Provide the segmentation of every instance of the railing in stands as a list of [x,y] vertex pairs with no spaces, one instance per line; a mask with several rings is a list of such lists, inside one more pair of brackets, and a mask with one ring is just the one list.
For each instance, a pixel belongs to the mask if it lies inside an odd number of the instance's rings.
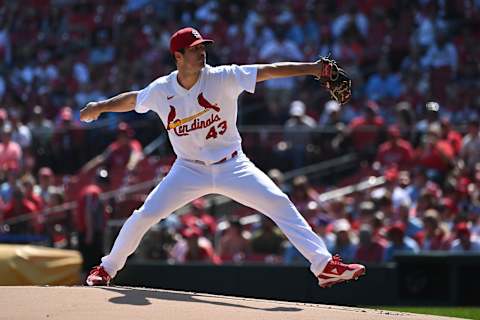
[[[359,183],[353,184],[352,185],[325,192],[319,195],[317,200],[320,204],[331,200],[338,199],[350,194],[367,190],[376,187],[383,185],[386,181],[385,177],[381,176],[377,177],[372,176],[367,179]],[[239,221],[242,225],[247,225],[260,222],[261,216],[260,214],[253,214],[240,218]],[[221,232],[227,228],[228,228],[229,224],[227,221],[221,221],[217,226],[217,230]]]
[[[101,200],[107,200],[113,198],[119,198],[125,195],[143,190],[148,189],[156,185],[162,178],[156,178],[151,180],[139,183],[134,185],[122,187],[118,189],[103,193],[99,196]],[[40,216],[47,217],[55,213],[66,212],[64,211],[72,210],[77,208],[77,201],[70,201],[56,206],[45,209],[39,212]],[[4,225],[11,225],[28,221],[32,218],[30,214],[24,214],[8,219],[3,222]]]
[[327,160],[314,164],[310,165],[297,169],[292,170],[284,173],[284,179],[287,181],[292,179],[297,176],[302,175],[308,176],[310,180],[314,177],[316,178],[321,177],[327,175],[331,173],[331,169],[336,168],[343,168],[351,165],[355,163],[357,159],[355,154],[351,153],[342,156]]
[[159,136],[147,145],[143,150],[144,156],[146,157],[152,154],[155,150],[159,149],[164,146],[167,141],[167,139],[166,135],[163,134]]

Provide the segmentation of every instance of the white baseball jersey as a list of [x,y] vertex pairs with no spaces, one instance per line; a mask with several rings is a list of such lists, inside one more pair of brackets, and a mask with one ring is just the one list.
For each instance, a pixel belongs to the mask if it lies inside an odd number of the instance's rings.
[[158,78],[138,93],[135,110],[142,113],[152,110],[157,113],[168,131],[169,137],[177,157],[181,159],[199,160],[209,163],[216,162],[235,151],[241,149],[241,138],[236,126],[237,114],[237,102],[239,94],[244,90],[253,93],[256,85],[257,68],[253,66],[239,66],[235,65],[212,67],[208,65],[202,69],[200,77],[196,84],[189,90],[182,87],[177,80],[178,71],[174,71],[167,76]]

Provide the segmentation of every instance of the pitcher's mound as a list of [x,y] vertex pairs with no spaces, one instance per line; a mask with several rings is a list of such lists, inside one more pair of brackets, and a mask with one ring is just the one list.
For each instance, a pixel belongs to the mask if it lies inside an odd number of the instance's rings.
[[386,311],[325,305],[310,304],[263,300],[174,291],[141,288],[121,287],[0,287],[0,301],[1,319],[41,319],[84,320],[103,319],[107,320],[136,319],[214,320],[219,319],[239,320],[262,319],[282,320],[291,319],[299,320],[324,319],[332,320],[341,319],[363,319],[367,320],[384,319],[453,319],[453,318],[418,315]]

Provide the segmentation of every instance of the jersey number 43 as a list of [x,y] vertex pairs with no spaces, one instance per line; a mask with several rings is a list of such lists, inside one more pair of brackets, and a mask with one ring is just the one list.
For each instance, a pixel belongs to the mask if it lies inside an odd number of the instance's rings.
[[216,126],[212,126],[209,130],[206,136],[206,138],[207,140],[211,138],[216,139],[218,135],[218,134],[222,135],[226,132],[227,128],[227,123],[226,121],[222,121]]

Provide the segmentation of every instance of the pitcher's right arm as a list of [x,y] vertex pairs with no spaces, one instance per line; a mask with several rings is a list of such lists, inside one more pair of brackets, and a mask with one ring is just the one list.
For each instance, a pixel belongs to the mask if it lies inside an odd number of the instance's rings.
[[89,102],[84,108],[80,110],[80,120],[86,122],[90,122],[98,119],[101,114],[105,112],[124,112],[133,111],[135,107],[138,91],[131,91],[129,92],[125,92],[103,101],[95,102]]

